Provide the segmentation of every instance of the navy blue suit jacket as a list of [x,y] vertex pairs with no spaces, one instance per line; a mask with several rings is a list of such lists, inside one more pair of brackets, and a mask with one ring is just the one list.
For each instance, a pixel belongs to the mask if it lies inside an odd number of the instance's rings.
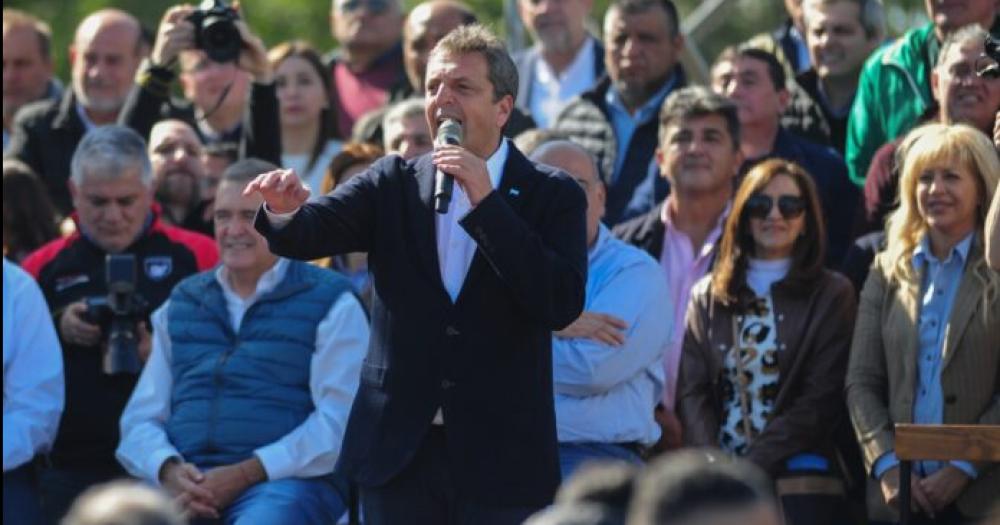
[[584,305],[586,269],[585,196],[575,181],[551,168],[531,163],[512,144],[498,190],[491,193],[459,222],[479,246],[455,304],[444,288],[439,268],[432,201],[435,171],[428,154],[408,162],[389,155],[329,195],[310,200],[281,230],[274,230],[261,212],[255,226],[267,238],[273,253],[302,260],[350,252],[368,252],[373,284],[372,335],[337,469],[364,488],[385,484],[412,460],[438,408],[443,408],[450,468],[463,497],[486,504],[513,506],[543,506],[551,501],[559,482],[559,474],[552,383],[551,333],[577,319]]

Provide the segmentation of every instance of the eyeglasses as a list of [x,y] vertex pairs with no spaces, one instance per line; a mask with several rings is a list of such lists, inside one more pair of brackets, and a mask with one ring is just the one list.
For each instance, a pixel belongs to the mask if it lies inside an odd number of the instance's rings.
[[354,12],[360,9],[365,6],[370,14],[382,14],[388,10],[391,2],[396,0],[346,0],[345,2],[341,3],[339,7],[340,11],[347,13]]
[[[777,206],[782,217],[787,220],[796,218],[800,216],[804,213],[806,206],[805,200],[801,196],[787,195],[783,195],[777,198]],[[770,213],[774,205],[774,201],[772,197],[764,194],[755,194],[748,199],[745,205],[746,212],[751,218],[765,219]]]

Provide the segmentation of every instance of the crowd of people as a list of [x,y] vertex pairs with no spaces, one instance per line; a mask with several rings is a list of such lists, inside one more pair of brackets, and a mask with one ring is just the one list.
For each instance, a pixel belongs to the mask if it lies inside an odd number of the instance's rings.
[[[104,523],[132,512],[137,523],[318,524],[338,523],[808,525],[890,524],[899,521],[900,463],[893,444],[895,423],[1000,425],[1000,2],[925,0],[928,23],[889,39],[882,0],[786,0],[787,20],[775,30],[727,47],[710,63],[705,85],[681,64],[686,45],[680,14],[672,0],[612,0],[605,13],[595,13],[592,0],[517,0],[518,14],[535,44],[512,55],[461,0],[425,0],[406,12],[400,0],[332,0],[330,26],[339,47],[326,55],[306,41],[264,42],[233,8],[212,20],[232,29],[224,39],[206,39],[202,7],[171,6],[152,32],[123,9],[101,9],[80,20],[69,47],[70,79],[58,79],[46,21],[12,7],[3,10],[4,524]],[[915,523],[947,525],[1000,521],[1000,466],[954,460],[915,462],[909,492]],[[600,35],[587,27],[600,14]]]

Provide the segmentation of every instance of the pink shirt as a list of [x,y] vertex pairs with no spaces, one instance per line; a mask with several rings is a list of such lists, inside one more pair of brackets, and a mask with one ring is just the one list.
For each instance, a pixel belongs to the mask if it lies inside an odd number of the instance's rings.
[[660,262],[667,278],[668,286],[674,308],[673,328],[664,357],[665,383],[662,400],[665,408],[674,411],[678,371],[686,325],[685,320],[691,290],[694,284],[707,273],[714,257],[716,245],[722,235],[723,225],[730,212],[731,204],[727,205],[701,247],[695,252],[691,239],[684,233],[674,227],[671,214],[668,210],[669,198],[661,208],[661,220],[665,225],[664,242],[660,258]]
[[341,137],[350,138],[354,123],[362,116],[370,111],[384,106],[388,100],[388,91],[396,80],[400,78],[402,70],[401,59],[398,52],[392,52],[396,54],[386,56],[380,59],[368,70],[358,73],[351,72],[345,64],[336,61],[332,72],[334,88],[336,92],[336,114],[338,131]]

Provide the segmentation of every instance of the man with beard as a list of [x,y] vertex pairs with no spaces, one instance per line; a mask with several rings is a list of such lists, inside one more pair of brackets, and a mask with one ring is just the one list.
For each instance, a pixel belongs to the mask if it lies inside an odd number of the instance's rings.
[[61,100],[47,100],[25,107],[16,117],[8,153],[27,163],[43,180],[60,214],[66,214],[72,209],[71,200],[67,187],[71,156],[85,132],[95,127],[114,123],[132,85],[132,81],[145,49],[142,41],[140,24],[132,15],[118,9],[103,9],[89,15],[79,24],[69,51],[69,58],[71,65],[72,89],[66,91]]
[[[680,32],[677,8],[671,0],[616,0],[609,6],[604,22],[605,66],[608,73],[595,86],[569,103],[556,119],[553,127],[587,149],[597,160],[607,191],[605,222],[612,225],[648,210],[666,195],[666,183],[658,183],[653,156],[657,140],[657,113],[668,94],[686,84],[686,77],[678,61],[685,40]],[[652,198],[643,198],[641,202],[632,202],[637,187],[646,180],[657,186]]]
[[517,106],[531,114],[540,127],[549,127],[561,109],[569,100],[590,88],[597,78],[604,74],[604,48],[598,39],[587,33],[584,22],[592,7],[592,0],[519,0],[518,10],[522,20],[535,42],[534,46],[514,57],[519,73],[520,82]]
[[158,122],[151,131],[148,150],[153,170],[153,182],[156,200],[162,208],[162,219],[166,222],[208,235],[213,235],[212,222],[206,211],[211,201],[201,199],[200,187],[207,171],[203,161],[203,147],[195,131],[186,123],[180,120],[170,119]]

